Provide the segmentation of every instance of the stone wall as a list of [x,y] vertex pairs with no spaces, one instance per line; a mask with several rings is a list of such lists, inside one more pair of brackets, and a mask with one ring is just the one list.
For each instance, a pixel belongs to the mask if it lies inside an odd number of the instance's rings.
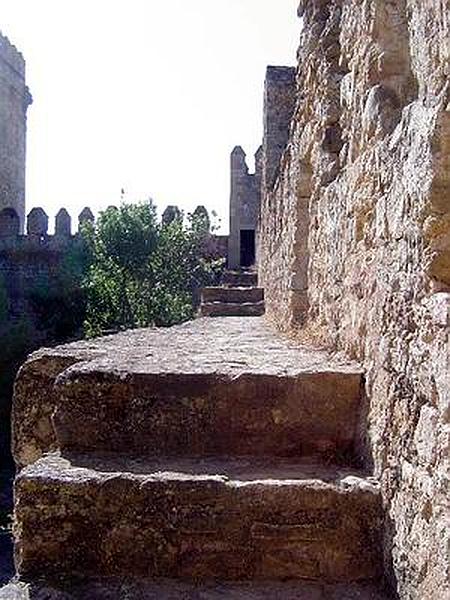
[[25,218],[25,167],[26,145],[26,111],[32,100],[25,82],[25,62],[23,57],[7,38],[0,33],[0,209],[7,207],[13,207],[19,216],[21,231],[23,230]]
[[[26,235],[20,234],[20,219],[14,209],[7,208],[0,211],[0,279],[6,290],[9,302],[9,310],[12,319],[22,317],[30,313],[28,302],[29,294],[36,286],[47,280],[50,284],[57,275],[63,262],[70,252],[82,244],[80,236],[76,233],[72,235],[71,217],[65,209],[61,209],[56,216],[54,234],[49,236],[48,230],[49,220],[47,215],[42,208],[33,208],[28,215],[26,226],[27,231]],[[94,217],[89,208],[85,208],[79,215],[79,227],[85,221],[93,221]]]
[[304,324],[303,334],[359,359],[366,368],[366,389],[370,404],[368,419],[374,473],[382,480],[385,514],[386,571],[402,600],[446,600],[450,595],[450,210],[449,0],[302,0],[299,11],[304,21],[297,75],[297,100],[289,139],[274,185],[264,191],[261,221],[260,275],[265,287],[267,314],[283,330]]
[[279,171],[280,161],[288,140],[291,121],[296,102],[296,71],[295,67],[275,66],[268,66],[266,72],[264,91],[264,116],[263,123],[264,127],[263,142],[263,184],[266,189],[272,187]]
[[277,321],[285,329],[302,320],[307,308],[306,279],[307,261],[305,260],[307,235],[309,219],[308,215],[309,179],[306,164],[302,164],[293,150],[290,133],[298,131],[293,115],[298,113],[302,98],[297,93],[295,69],[287,67],[269,67],[266,75],[264,105],[263,163],[261,211],[259,226],[259,233],[261,240],[258,251],[259,277],[261,285],[265,287],[267,314],[273,318],[276,313]]

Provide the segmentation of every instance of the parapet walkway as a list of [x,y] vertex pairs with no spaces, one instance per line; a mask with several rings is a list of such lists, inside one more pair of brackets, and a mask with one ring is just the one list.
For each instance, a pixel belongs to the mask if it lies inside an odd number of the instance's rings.
[[[53,589],[54,599],[136,598],[187,599],[374,600],[385,599],[378,586],[382,571],[381,530],[382,516],[379,484],[365,472],[361,418],[364,411],[361,395],[362,374],[359,366],[295,344],[274,334],[262,318],[203,318],[165,330],[139,330],[35,353],[20,371],[15,397],[15,448],[17,461],[24,466],[16,480],[17,564],[22,580]],[[10,585],[7,598],[34,598],[24,587]]]

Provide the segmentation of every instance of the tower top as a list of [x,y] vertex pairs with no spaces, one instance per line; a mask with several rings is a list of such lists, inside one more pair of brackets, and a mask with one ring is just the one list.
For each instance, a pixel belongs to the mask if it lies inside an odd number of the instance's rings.
[[23,79],[25,79],[25,60],[22,54],[11,42],[7,36],[3,34],[0,29],[0,60],[5,63]]
[[246,156],[246,154],[241,146],[237,145],[239,146],[235,146],[231,154],[234,157],[240,157],[238,156],[245,158]]

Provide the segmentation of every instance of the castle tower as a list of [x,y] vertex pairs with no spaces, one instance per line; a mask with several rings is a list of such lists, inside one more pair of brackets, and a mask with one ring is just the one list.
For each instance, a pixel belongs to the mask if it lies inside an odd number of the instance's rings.
[[25,171],[26,149],[26,120],[27,108],[31,104],[32,99],[25,82],[25,61],[21,53],[12,45],[8,39],[0,33],[0,210],[7,207],[12,208],[17,212],[20,220],[20,230],[23,231],[25,218]]
[[260,191],[261,187],[260,152],[258,151],[256,158],[256,174],[250,174],[247,166],[245,153],[241,147],[237,145],[231,154],[231,182],[230,205],[230,229],[228,253],[228,267],[232,269],[252,266],[256,259],[256,232],[261,196]]

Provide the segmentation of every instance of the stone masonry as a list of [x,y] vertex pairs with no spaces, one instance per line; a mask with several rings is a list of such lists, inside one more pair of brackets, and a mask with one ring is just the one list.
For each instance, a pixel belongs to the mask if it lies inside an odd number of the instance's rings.
[[264,314],[264,290],[258,286],[256,271],[241,270],[239,271],[225,271],[222,278],[222,285],[214,287],[203,288],[201,294],[200,314],[204,316],[220,317],[221,316],[260,316]]
[[299,11],[304,23],[298,58],[296,104],[288,141],[275,182],[267,181],[262,200],[259,276],[265,291],[266,313],[281,329],[295,331],[304,325],[301,335],[361,360],[366,370],[365,388],[369,403],[368,417],[370,448],[376,475],[383,485],[385,569],[402,600],[447,600],[450,596],[450,185],[449,39],[450,3],[446,0],[301,0]]
[[20,222],[20,231],[24,229],[25,217],[25,169],[26,147],[26,117],[27,109],[32,100],[25,82],[25,62],[20,52],[12,45],[8,39],[0,33],[0,210],[4,208],[12,208],[17,212]]
[[[30,314],[30,309],[27,298],[36,285],[41,285],[46,281],[50,282],[56,278],[65,262],[73,253],[82,251],[83,242],[80,232],[84,222],[94,222],[94,215],[89,207],[85,207],[78,216],[76,231],[72,231],[72,219],[65,207],[60,209],[55,217],[53,233],[49,234],[49,217],[41,207],[35,207],[29,213],[26,220],[26,234],[20,234],[20,219],[16,211],[11,208],[0,209],[0,284],[5,287],[8,299],[9,315],[13,320]],[[219,236],[209,232],[209,218],[203,206],[198,206],[194,214],[201,213],[207,226],[202,239],[202,253],[205,258],[215,260],[226,260],[228,236]],[[169,223],[181,213],[177,207],[169,206],[162,215],[162,224]]]
[[[258,263],[258,242],[261,202],[261,191],[270,187],[278,173],[280,159],[287,143],[290,124],[295,104],[295,68],[270,66],[267,69],[264,90],[264,130],[263,143],[255,155],[255,174],[249,173],[245,154],[240,146],[235,147],[231,155],[230,231],[228,249],[228,265],[230,269],[251,266]],[[253,253],[253,261],[246,260],[245,254],[246,236],[248,231],[252,232],[254,248]]]
[[296,69],[291,67],[268,66],[266,72],[264,91],[264,115],[263,124],[264,128],[263,141],[263,167],[262,184],[265,189],[272,187],[279,171],[280,160],[288,141],[290,125],[296,102]]

